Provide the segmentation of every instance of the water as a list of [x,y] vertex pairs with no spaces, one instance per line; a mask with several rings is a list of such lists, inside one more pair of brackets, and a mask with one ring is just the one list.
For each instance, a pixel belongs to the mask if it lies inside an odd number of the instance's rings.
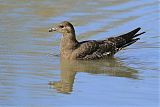
[[[159,40],[159,11],[158,7],[159,1],[153,0],[107,0],[92,1],[94,0],[81,0],[77,1],[71,0],[66,1],[62,0],[52,1],[54,0],[38,0],[34,1],[18,0],[0,0],[0,106],[16,106],[53,107],[71,107],[82,106],[90,107],[88,106],[105,107],[107,106],[112,107],[156,107],[160,106],[159,101],[159,49],[160,45]],[[97,61],[73,61],[67,62],[59,59],[59,42],[60,34],[56,33],[49,33],[48,30],[54,24],[66,20],[72,22],[76,30],[78,41],[93,39],[104,39],[104,38],[120,34],[125,33],[137,27],[142,27],[142,31],[146,31],[147,33],[141,36],[141,40],[116,54],[114,58],[112,59]]]

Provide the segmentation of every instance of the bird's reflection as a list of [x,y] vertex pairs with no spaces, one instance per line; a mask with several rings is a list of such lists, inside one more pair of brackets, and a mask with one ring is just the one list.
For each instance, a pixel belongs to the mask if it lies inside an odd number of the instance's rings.
[[111,59],[103,60],[96,60],[88,61],[74,60],[72,61],[68,60],[60,59],[60,71],[61,69],[60,78],[62,80],[55,82],[49,82],[49,85],[57,90],[58,92],[67,94],[68,93],[72,92],[74,81],[76,74],[76,73],[80,72],[84,72],[94,74],[100,74],[113,76],[120,77],[124,77],[128,78],[137,79],[136,72],[137,74],[137,71],[131,68],[124,66],[123,65],[121,62],[114,58],[109,58]]

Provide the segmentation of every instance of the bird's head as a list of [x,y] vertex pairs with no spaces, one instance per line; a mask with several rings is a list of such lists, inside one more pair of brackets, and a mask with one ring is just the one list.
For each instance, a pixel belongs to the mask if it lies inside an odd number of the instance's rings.
[[73,25],[69,22],[68,21],[64,21],[60,23],[49,29],[49,32],[53,32],[54,31],[64,34],[69,33],[74,33],[75,32],[74,29]]

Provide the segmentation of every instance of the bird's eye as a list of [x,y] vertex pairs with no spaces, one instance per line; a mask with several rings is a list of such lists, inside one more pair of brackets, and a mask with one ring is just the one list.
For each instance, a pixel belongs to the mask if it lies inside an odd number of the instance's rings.
[[64,26],[62,25],[58,26],[61,28],[64,28]]

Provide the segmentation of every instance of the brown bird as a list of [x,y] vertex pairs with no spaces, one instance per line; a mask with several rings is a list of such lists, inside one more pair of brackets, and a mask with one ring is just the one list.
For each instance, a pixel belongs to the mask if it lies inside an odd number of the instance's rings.
[[111,37],[104,40],[92,40],[79,42],[76,40],[76,36],[75,31],[73,26],[70,22],[66,21],[64,21],[54,26],[53,28],[49,29],[49,32],[56,31],[63,34],[60,42],[60,54],[61,58],[73,60],[77,59],[84,60],[102,59],[107,58],[112,56],[120,50],[134,43],[138,40],[141,38],[135,38],[138,36],[145,33],[146,32],[144,32],[137,34],[137,32],[141,29],[140,27],[125,34],[115,37]]

